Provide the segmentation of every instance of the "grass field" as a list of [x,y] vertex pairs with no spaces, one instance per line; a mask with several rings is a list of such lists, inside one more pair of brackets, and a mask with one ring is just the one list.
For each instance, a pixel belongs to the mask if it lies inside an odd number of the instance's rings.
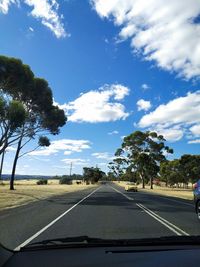
[[[171,196],[180,198],[184,199],[193,200],[193,194],[192,189],[174,188],[165,187],[155,186],[154,184],[154,188],[152,191],[149,186],[145,186],[146,188],[144,189],[143,190],[141,185],[138,185],[139,192],[140,191],[147,192],[151,192],[153,193],[162,195],[167,196]],[[113,182],[124,188],[127,182]]]
[[37,180],[19,180],[15,182],[15,189],[17,190],[11,191],[9,189],[9,182],[7,181],[3,181],[3,185],[0,185],[0,210],[11,208],[12,208],[32,202],[48,198],[55,195],[60,195],[65,193],[83,190],[89,188],[96,187],[96,185],[88,185],[84,184],[76,185],[78,184],[68,185],[60,185],[58,180],[50,180],[48,181],[48,185],[38,185],[36,184]]

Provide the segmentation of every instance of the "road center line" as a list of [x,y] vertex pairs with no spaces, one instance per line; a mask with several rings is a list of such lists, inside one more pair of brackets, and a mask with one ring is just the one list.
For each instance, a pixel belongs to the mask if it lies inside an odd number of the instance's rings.
[[101,186],[97,188],[89,194],[83,198],[67,210],[51,222],[36,233],[32,236],[26,240],[14,249],[14,251],[19,251],[20,249],[21,248],[25,246],[31,242],[31,241],[37,237],[46,230],[54,224],[64,216],[77,206],[86,199],[88,198],[98,190],[102,187]]
[[110,185],[111,188],[125,197],[129,200],[134,200],[134,198],[128,196],[115,188],[111,186]]
[[[139,203],[136,203],[137,206],[149,215],[166,227],[174,233],[180,236],[183,235],[189,236],[189,234],[180,228],[170,222],[157,214],[148,208],[143,205]],[[130,200],[134,200],[135,199],[131,198],[125,194],[115,188],[111,186],[110,186],[111,188],[125,197]]]
[[189,234],[175,225],[170,222],[162,217],[155,213],[151,210],[141,204],[137,203],[135,204],[148,214],[155,219],[165,226],[173,232],[180,236],[180,235],[184,235],[189,236]]

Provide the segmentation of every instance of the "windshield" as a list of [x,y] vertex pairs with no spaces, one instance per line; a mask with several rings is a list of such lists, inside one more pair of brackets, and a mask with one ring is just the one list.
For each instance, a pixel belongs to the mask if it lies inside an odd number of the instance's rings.
[[90,241],[100,239],[135,239],[200,235],[200,161],[199,147],[200,141],[200,89],[199,85],[200,65],[200,2],[196,0],[153,1],[137,0],[107,0],[63,1],[59,0],[27,1],[1,0],[0,5],[0,34],[1,38],[0,75],[0,243],[9,249],[18,249],[36,242],[52,239],[59,239],[83,236],[87,236]]

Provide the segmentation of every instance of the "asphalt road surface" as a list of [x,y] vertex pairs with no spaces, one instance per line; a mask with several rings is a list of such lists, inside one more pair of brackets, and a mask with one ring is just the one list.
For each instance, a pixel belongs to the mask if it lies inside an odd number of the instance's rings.
[[16,208],[0,212],[0,242],[9,248],[14,249],[32,242],[41,241],[46,239],[84,235],[93,237],[119,239],[122,238],[142,238],[166,236],[177,235],[200,235],[200,223],[197,219],[194,209],[194,205],[192,201],[183,200],[171,197],[158,196],[157,194],[140,192],[134,193],[127,193],[120,187],[113,184],[100,185],[95,189],[90,189],[78,192],[68,193],[64,195],[50,198],[45,200],[39,201]]

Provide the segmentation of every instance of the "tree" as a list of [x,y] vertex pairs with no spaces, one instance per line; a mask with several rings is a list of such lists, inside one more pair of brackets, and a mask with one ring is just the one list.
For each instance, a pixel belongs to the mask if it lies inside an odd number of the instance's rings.
[[136,183],[138,183],[139,179],[137,172],[131,169],[133,168],[129,167],[128,167],[125,172],[121,177],[121,180],[128,181]]
[[109,162],[108,167],[110,170],[110,171],[116,179],[120,180],[121,176],[125,173],[127,162],[125,158],[121,157],[120,158],[119,152],[118,150],[115,154],[116,158],[114,158],[112,162]]
[[180,161],[179,159],[174,159],[174,160],[163,162],[162,161],[160,171],[161,179],[163,180],[168,184],[171,186],[175,185],[176,184],[185,182],[185,178],[181,170],[181,166]]
[[5,100],[2,95],[2,97],[0,97],[0,127],[1,131],[0,146],[1,161],[0,170],[0,178],[2,174],[2,173],[4,157],[5,156],[6,148],[13,143],[18,139],[18,137],[17,133],[16,133],[23,124],[25,120],[26,116],[26,112],[22,104],[18,101],[14,100],[8,101],[6,102]]
[[[16,100],[22,104],[25,99],[31,99],[30,95],[33,94],[33,87],[34,75],[29,66],[23,64],[21,60],[13,58],[6,57],[4,56],[0,56],[0,83],[1,95],[9,101],[13,100],[16,101]],[[15,131],[9,131],[7,124],[4,124],[5,119],[1,117],[1,122],[4,126],[4,131],[1,136],[0,143],[1,148],[0,153],[1,155],[5,151],[6,147],[21,137],[15,135]],[[13,103],[14,107],[16,107],[17,103]],[[12,115],[16,114],[11,112],[11,116]],[[15,117],[18,119],[18,116]]]
[[180,164],[178,159],[174,159],[176,160],[162,162],[160,166],[160,172],[161,180],[165,182],[167,187],[168,185],[173,186],[175,184],[179,183],[181,181],[180,168]]
[[183,175],[185,179],[185,183],[191,182],[193,183],[200,179],[200,155],[194,155],[186,154],[182,156],[181,155],[180,162],[182,175]]
[[[39,106],[38,104],[37,108],[35,103],[34,111],[32,108],[28,113],[27,119],[25,122],[23,126],[21,129],[19,136],[20,137],[18,141],[17,148],[14,160],[10,182],[10,189],[13,190],[14,188],[14,180],[16,168],[17,161],[20,156],[20,152],[25,145],[33,139],[34,139],[37,134],[46,132],[54,135],[59,134],[60,128],[61,127],[66,123],[66,118],[63,110],[61,110],[56,106],[51,105],[49,108],[44,97],[42,104],[41,98],[39,101]],[[45,142],[49,142],[43,138],[43,140],[39,139],[39,146],[47,146],[50,144],[46,145]],[[29,106],[25,102],[24,105]],[[26,152],[27,153],[23,153],[23,155],[28,153]],[[38,98],[40,98],[40,97],[38,94]]]
[[86,182],[96,183],[106,174],[98,168],[90,167],[91,168],[87,167],[84,167],[83,169],[83,173],[84,179]]
[[166,160],[164,152],[171,153],[174,151],[164,144],[165,140],[163,136],[158,134],[154,132],[147,131],[147,132],[136,131],[124,138],[121,148],[117,150],[116,155],[124,155],[128,158],[127,162],[128,162],[130,168],[136,171],[142,181],[143,188],[145,188],[145,182],[150,180],[151,189],[153,189],[153,178],[158,174],[160,163]]
[[16,133],[23,124],[26,118],[26,112],[24,107],[20,101],[12,100],[7,100],[7,102],[3,96],[1,96],[0,99],[0,127],[1,131],[0,144],[0,155],[4,152],[6,148],[17,140],[17,133]]
[[58,134],[61,127],[65,124],[67,119],[64,113],[64,111],[53,105],[53,99],[52,92],[47,82],[43,79],[34,77],[34,75],[29,66],[23,64],[21,60],[0,56],[0,88],[4,95],[8,95],[8,98],[21,103],[26,112],[26,116],[25,120],[21,126],[17,131],[14,131],[14,135],[8,135],[7,130],[4,135],[2,151],[0,149],[0,154],[3,153],[10,142],[17,142],[17,148],[13,165],[13,169],[11,178],[10,189],[14,189],[13,183],[17,161],[20,155],[20,151],[24,146],[38,135],[42,133]]
[[168,186],[170,171],[169,165],[169,161],[166,160],[166,161],[161,162],[160,167],[160,176],[162,181],[165,182],[166,187]]

